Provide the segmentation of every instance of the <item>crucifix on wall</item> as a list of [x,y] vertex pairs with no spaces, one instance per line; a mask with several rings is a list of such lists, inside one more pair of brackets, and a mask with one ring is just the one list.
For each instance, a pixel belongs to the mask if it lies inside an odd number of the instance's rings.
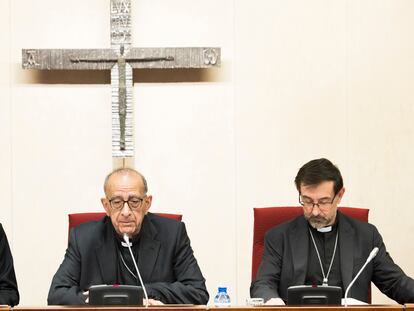
[[111,36],[111,48],[107,49],[22,49],[22,69],[53,70],[111,70],[112,106],[112,153],[114,168],[122,166],[133,166],[134,152],[134,126],[132,92],[133,88],[133,69],[172,69],[181,68],[194,69],[216,67],[220,66],[221,49],[216,47],[164,48],[132,48],[131,24],[131,0],[111,0],[110,4]]

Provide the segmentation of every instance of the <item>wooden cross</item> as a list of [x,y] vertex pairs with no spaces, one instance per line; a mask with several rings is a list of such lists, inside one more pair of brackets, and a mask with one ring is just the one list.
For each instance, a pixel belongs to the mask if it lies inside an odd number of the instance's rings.
[[166,48],[137,48],[131,47],[132,42],[131,29],[131,0],[110,0],[111,24],[111,48],[107,49],[22,49],[22,69],[53,70],[111,70],[112,102],[112,154],[114,166],[134,166],[133,115],[132,91],[133,87],[133,68],[145,69],[207,68],[220,66],[221,49],[216,47]]

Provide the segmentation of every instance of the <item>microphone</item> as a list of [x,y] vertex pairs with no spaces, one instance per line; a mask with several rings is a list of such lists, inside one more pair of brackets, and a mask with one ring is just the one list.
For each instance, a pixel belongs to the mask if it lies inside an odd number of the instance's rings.
[[345,307],[347,307],[347,296],[350,289],[353,285],[356,280],[365,268],[370,261],[376,256],[379,250],[378,246],[377,248],[376,246],[371,252],[368,257],[366,261],[357,274],[353,279],[346,289],[344,299],[345,303]]
[[129,236],[125,233],[123,234],[123,238],[128,247],[129,251],[135,267],[140,282],[143,289],[144,295],[146,300],[145,307],[148,308],[148,297],[146,289],[140,274],[135,258],[132,252],[132,251],[129,240]]

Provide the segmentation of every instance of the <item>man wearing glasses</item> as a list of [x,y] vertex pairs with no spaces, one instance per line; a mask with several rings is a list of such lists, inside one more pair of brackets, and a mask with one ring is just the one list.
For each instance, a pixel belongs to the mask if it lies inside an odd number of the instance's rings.
[[303,207],[303,215],[293,220],[270,229],[265,236],[265,248],[261,264],[259,268],[256,280],[251,284],[251,296],[263,298],[267,304],[274,305],[284,304],[287,297],[287,287],[297,285],[328,285],[341,287],[343,294],[353,278],[363,265],[371,252],[376,247],[380,248],[377,256],[368,264],[351,289],[348,296],[361,301],[367,302],[371,281],[386,295],[401,304],[414,301],[414,280],[406,275],[393,261],[387,252],[381,236],[375,226],[351,218],[336,210],[345,192],[341,174],[338,168],[326,159],[316,159],[305,164],[299,171],[295,179],[296,187],[299,193],[299,202]]
[[108,284],[138,285],[139,281],[128,246],[123,239],[123,235],[127,234],[130,239],[130,245],[149,297],[149,304],[155,305],[164,303],[173,304],[206,304],[209,296],[205,286],[205,281],[193,253],[184,223],[155,215],[147,212],[151,206],[152,196],[147,194],[147,184],[143,175],[132,169],[118,169],[107,176],[104,185],[105,197],[101,201],[107,215],[102,220],[85,223],[73,229],[70,234],[69,245],[64,259],[53,279],[49,293],[48,300],[48,305],[80,305],[88,302],[88,290],[91,285]]

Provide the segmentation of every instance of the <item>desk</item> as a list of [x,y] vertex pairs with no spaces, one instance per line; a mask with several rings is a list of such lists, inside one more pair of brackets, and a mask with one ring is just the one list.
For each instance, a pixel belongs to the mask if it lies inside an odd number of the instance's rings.
[[350,309],[349,311],[405,311],[404,308],[410,311],[414,311],[414,304],[407,304],[406,306],[400,305],[376,305],[354,306],[343,307],[341,306],[329,306],[325,307],[317,306],[308,306],[300,307],[296,306],[258,307],[238,306],[240,307],[218,308],[206,306],[170,306],[166,307],[160,306],[151,306],[147,309],[143,307],[124,307],[110,306],[106,307],[90,306],[54,306],[32,307],[19,306],[12,309],[15,311],[142,311],[146,310],[155,311],[176,311],[180,310],[189,311],[314,311],[318,310],[329,311],[343,311]]
[[[207,308],[211,311],[224,311],[223,309],[230,311],[284,311],[314,311],[318,310],[331,311],[344,311],[350,309],[350,311],[404,311],[404,306],[400,305],[364,305],[362,306],[350,306],[346,307],[342,306],[280,306],[264,307],[266,306],[258,307],[241,307],[219,308]],[[414,303],[413,308],[411,311],[414,311]]]
[[[166,306],[151,306],[147,308],[143,307],[130,307],[108,306],[92,306],[86,305],[84,306],[50,306],[32,307],[18,306],[13,308],[13,311],[142,311],[146,310],[155,311],[176,311],[180,310],[191,311],[204,311],[208,310],[208,307],[204,305],[197,306],[193,305],[188,306],[182,305],[172,306],[174,305]],[[225,311],[221,309],[220,311]]]

